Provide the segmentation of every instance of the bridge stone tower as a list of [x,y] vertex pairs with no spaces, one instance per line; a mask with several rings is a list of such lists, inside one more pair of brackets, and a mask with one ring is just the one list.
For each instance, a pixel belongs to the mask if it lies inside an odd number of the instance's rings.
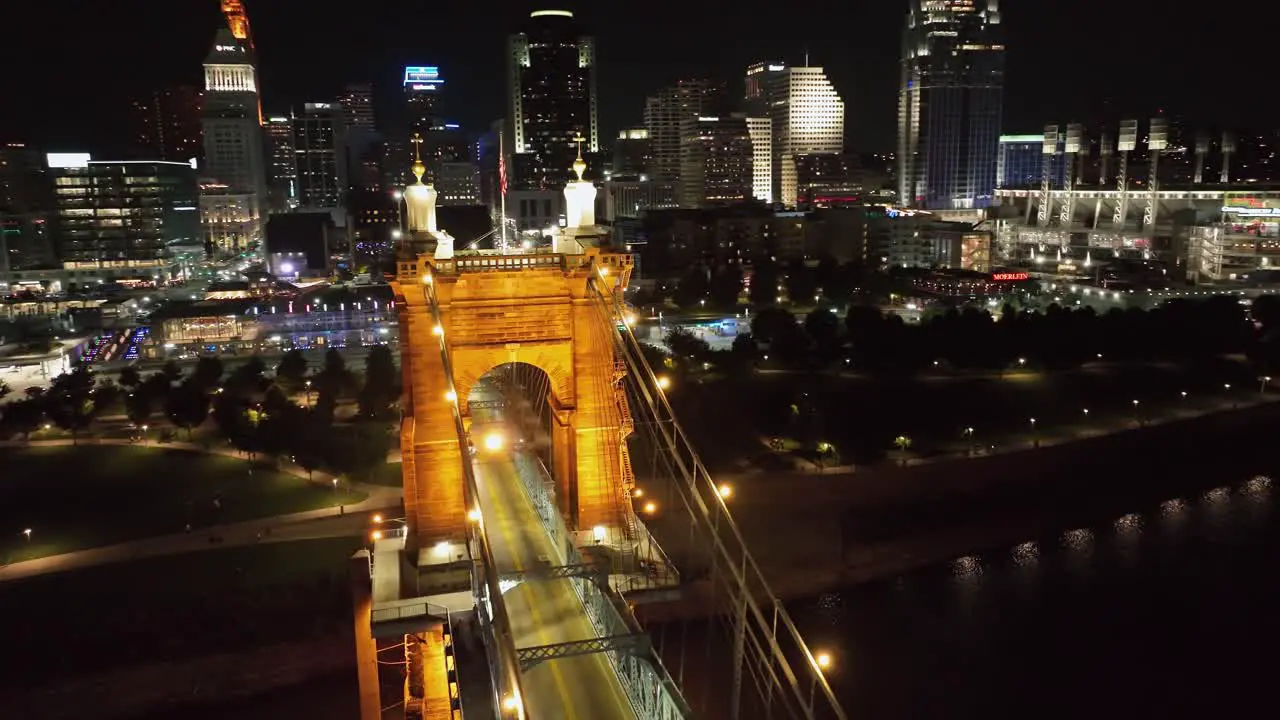
[[[465,537],[467,516],[462,465],[464,448],[459,447],[452,412],[453,402],[439,339],[444,336],[456,386],[452,389],[464,418],[469,418],[468,394],[486,372],[505,363],[526,363],[542,369],[550,379],[551,437],[557,500],[565,518],[578,528],[621,527],[628,521],[631,472],[623,440],[624,414],[615,389],[617,367],[610,321],[599,309],[596,290],[588,283],[600,283],[611,292],[620,292],[628,285],[633,257],[610,250],[607,233],[595,225],[592,211],[581,207],[595,188],[580,180],[565,190],[576,212],[554,242],[553,251],[502,255],[497,251],[452,251],[421,252],[432,245],[419,239],[433,234],[434,228],[411,229],[413,253],[401,254],[393,287],[399,315],[405,393],[401,437],[405,509],[410,542],[421,548]],[[427,282],[438,300],[441,320],[438,327],[428,299]]]

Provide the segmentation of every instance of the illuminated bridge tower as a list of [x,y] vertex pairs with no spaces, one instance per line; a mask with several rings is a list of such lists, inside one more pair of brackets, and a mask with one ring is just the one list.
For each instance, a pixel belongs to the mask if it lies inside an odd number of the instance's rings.
[[[467,520],[460,452],[451,413],[455,398],[465,419],[470,417],[467,396],[485,373],[504,364],[523,363],[537,367],[548,375],[553,469],[558,507],[571,526],[625,528],[633,523],[628,496],[630,471],[622,447],[623,411],[616,396],[613,327],[600,315],[593,282],[619,292],[629,281],[632,257],[610,251],[605,233],[594,224],[594,186],[578,180],[566,188],[568,225],[555,240],[554,252],[502,255],[494,251],[454,251],[429,250],[437,236],[433,219],[411,229],[414,243],[421,243],[412,258],[401,258],[394,288],[400,311],[402,359],[406,392],[401,441],[409,546],[427,548],[464,538]],[[456,387],[451,391],[438,336],[445,336]],[[431,283],[442,321],[436,323],[423,283]],[[580,173],[586,167],[579,157],[574,169]]]

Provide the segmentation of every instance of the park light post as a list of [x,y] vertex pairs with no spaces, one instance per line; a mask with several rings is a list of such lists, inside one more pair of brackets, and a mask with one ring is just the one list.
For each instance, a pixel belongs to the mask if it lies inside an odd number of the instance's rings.
[[1038,437],[1036,433],[1036,426],[1037,420],[1032,416],[1029,420],[1031,432],[1031,438],[1033,447],[1039,447],[1039,441]]
[[967,456],[973,457],[974,452],[974,445],[973,441],[975,429],[971,426],[964,428],[963,436],[967,441]]
[[820,676],[824,676],[826,671],[831,667],[833,662],[832,657],[829,652],[820,650],[813,655],[813,659],[815,670],[811,683],[809,706],[812,710],[815,700],[817,682]]
[[1259,376],[1260,386],[1259,394],[1265,394],[1268,383],[1272,380],[1271,376]]

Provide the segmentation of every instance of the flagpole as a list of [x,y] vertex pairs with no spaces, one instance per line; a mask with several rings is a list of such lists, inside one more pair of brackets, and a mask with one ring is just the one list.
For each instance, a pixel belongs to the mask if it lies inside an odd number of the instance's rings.
[[507,190],[506,185],[505,151],[504,134],[500,128],[499,133],[500,172],[499,173],[500,195],[500,234],[499,247],[500,253],[505,254],[507,249],[506,226],[505,199]]

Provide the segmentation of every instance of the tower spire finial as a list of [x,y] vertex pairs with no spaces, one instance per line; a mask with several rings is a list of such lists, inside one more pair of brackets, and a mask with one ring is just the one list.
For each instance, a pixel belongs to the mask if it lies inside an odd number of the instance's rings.
[[585,139],[579,136],[574,140],[577,145],[577,157],[572,167],[577,176],[577,182],[583,182],[584,178],[584,172],[588,168],[582,156],[582,144]]
[[426,169],[420,157],[420,146],[423,141],[419,133],[415,132],[411,141],[414,143],[414,162],[411,169],[417,180],[418,184],[422,184],[422,179]]

